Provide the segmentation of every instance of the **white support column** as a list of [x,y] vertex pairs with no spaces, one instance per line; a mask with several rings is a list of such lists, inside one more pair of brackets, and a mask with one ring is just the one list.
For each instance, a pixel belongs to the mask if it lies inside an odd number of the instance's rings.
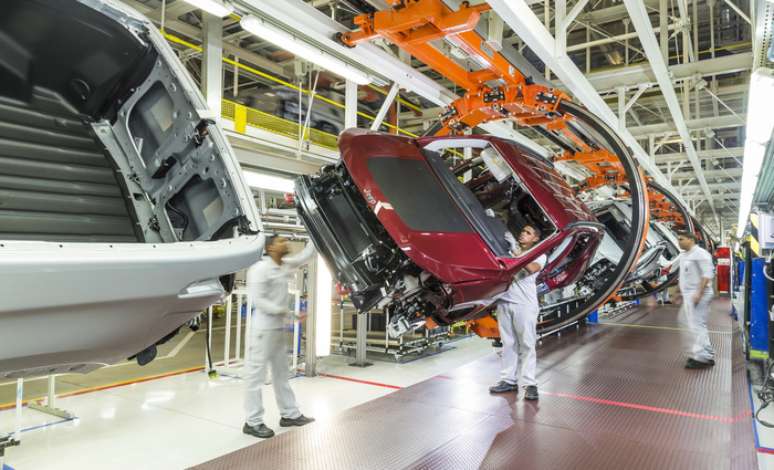
[[640,84],[637,91],[629,100],[626,104],[624,109],[627,113],[646,90],[647,91],[651,86],[650,84]]
[[345,84],[345,116],[344,129],[354,128],[357,127],[357,116],[358,84],[348,79]]
[[688,158],[694,169],[700,185],[717,221],[717,214],[715,210],[711,192],[704,176],[702,168],[683,114],[680,108],[680,103],[673,87],[667,65],[663,57],[651,25],[650,20],[644,5],[640,0],[624,0],[627,9],[640,39],[642,47],[645,52],[676,126],[677,130],[681,137],[687,153]]
[[375,118],[371,125],[370,130],[378,130],[387,114],[394,101],[398,94],[399,89],[399,85],[394,82]]
[[668,43],[668,32],[667,28],[668,20],[668,4],[667,0],[659,0],[659,30],[660,34],[659,41],[661,54],[664,60],[668,62],[669,58],[668,52],[669,48]]
[[221,106],[223,83],[223,64],[222,60],[223,44],[223,21],[222,19],[203,12],[204,23],[203,34],[202,69],[202,78],[201,87],[209,109],[210,109],[215,119],[220,120],[221,116]]
[[[557,56],[555,52],[555,40],[525,0],[488,0],[489,4],[493,9],[514,31],[518,31],[521,38],[551,69],[575,97],[580,102],[614,129],[618,127],[618,118],[593,87],[582,71],[578,69],[567,55]],[[619,133],[621,138],[632,150],[645,170],[659,182],[668,187],[669,183],[661,172],[656,166],[651,164],[649,156],[642,148],[633,135],[628,131]]]
[[591,53],[589,44],[591,40],[590,32],[590,28],[587,23],[585,31],[586,33],[586,41],[585,56],[586,70],[586,74],[591,74]]
[[629,18],[624,18],[623,21],[625,29],[625,34],[627,37],[625,40],[624,49],[625,47],[625,58],[624,62],[627,67],[629,64],[630,58],[629,53],[629,40],[628,36],[629,32],[630,20]]
[[567,30],[565,25],[566,9],[566,0],[555,0],[555,16],[554,20],[555,28],[555,55],[562,55],[566,54],[566,48]]
[[307,306],[306,329],[305,334],[306,338],[305,349],[305,365],[304,372],[306,377],[311,377],[316,376],[317,355],[316,352],[316,338],[317,328],[316,324],[317,318],[317,280],[318,262],[319,256],[315,256],[308,265],[308,276],[307,283],[308,289],[307,294]]
[[233,70],[233,94],[235,97],[238,96],[239,88],[239,66],[237,65],[239,62],[239,56],[233,55],[235,64]]
[[[545,29],[550,33],[550,0],[544,0],[544,21]],[[546,80],[550,81],[551,77],[551,72],[549,68],[548,64],[544,59],[545,67],[545,76]],[[554,48],[554,53],[556,50]]]
[[501,18],[497,15],[490,12],[487,18],[487,37],[486,44],[491,50],[496,51],[502,50],[503,30],[503,23]]
[[370,314],[357,314],[356,339],[356,343],[355,358],[354,362],[349,363],[350,366],[357,367],[367,367],[373,364],[367,361],[367,347],[368,325],[370,318]]
[[626,87],[617,87],[618,109],[619,131],[624,131],[626,128]]
[[564,19],[563,24],[565,30],[569,29],[571,24],[577,17],[588,3],[589,0],[578,0],[578,1],[569,12]]
[[752,25],[752,23],[751,18],[747,15],[735,4],[732,1],[728,0],[724,0],[727,5],[732,9],[746,22],[751,25]]

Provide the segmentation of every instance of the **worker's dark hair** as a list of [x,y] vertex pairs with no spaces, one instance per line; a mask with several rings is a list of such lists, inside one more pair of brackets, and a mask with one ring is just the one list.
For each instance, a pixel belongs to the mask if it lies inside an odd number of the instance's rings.
[[688,238],[694,241],[694,242],[698,242],[697,237],[694,233],[686,231],[680,231],[677,233],[678,237]]
[[274,234],[276,235],[270,235],[265,238],[264,251],[267,252],[268,248],[271,246],[278,240],[279,236],[279,235]]
[[528,227],[532,228],[538,238],[538,240],[542,239],[542,233],[541,229],[534,224],[530,223],[526,223],[522,228],[522,230]]

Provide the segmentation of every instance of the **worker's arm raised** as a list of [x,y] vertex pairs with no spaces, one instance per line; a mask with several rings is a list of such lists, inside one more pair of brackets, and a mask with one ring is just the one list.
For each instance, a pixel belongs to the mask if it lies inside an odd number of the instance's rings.
[[542,255],[535,260],[519,271],[514,277],[515,280],[518,281],[529,276],[538,272],[543,268],[547,260],[546,255]]
[[295,254],[283,257],[283,268],[291,270],[294,270],[308,263],[316,253],[314,243],[308,242],[304,249]]

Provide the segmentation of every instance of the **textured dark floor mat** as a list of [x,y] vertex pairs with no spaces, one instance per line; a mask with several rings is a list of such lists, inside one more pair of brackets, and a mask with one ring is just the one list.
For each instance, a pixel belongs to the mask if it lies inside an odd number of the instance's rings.
[[486,388],[498,378],[499,358],[494,354],[436,377],[349,410],[336,417],[258,443],[196,467],[202,469],[280,468],[285,469],[571,469],[753,469],[756,461],[746,389],[745,366],[738,335],[734,334],[727,301],[713,303],[711,327],[715,332],[711,338],[717,353],[717,366],[707,370],[684,370],[688,335],[679,324],[676,307],[634,311],[616,321],[644,328],[601,324],[565,332],[560,338],[545,338],[539,348],[540,402],[527,402],[518,394],[491,396]]

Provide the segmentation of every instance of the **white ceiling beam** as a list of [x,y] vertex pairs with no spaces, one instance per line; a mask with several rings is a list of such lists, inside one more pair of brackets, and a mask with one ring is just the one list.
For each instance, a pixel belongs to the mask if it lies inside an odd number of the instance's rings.
[[[580,102],[614,129],[618,128],[618,117],[603,100],[584,75],[566,54],[556,55],[555,40],[540,20],[524,0],[488,0],[490,5],[503,19],[548,66]],[[640,164],[654,179],[666,187],[671,189],[671,185],[656,165],[651,162],[647,153],[626,129],[618,133],[623,141],[632,149]]]
[[[167,20],[171,19],[175,20],[184,14],[197,9],[197,7],[184,1],[176,1],[167,6],[164,14]],[[162,7],[164,4],[163,1],[160,6],[149,13],[145,15],[152,20],[160,20],[162,16]]]
[[[700,160],[711,160],[725,158],[742,158],[744,151],[744,147],[733,147],[725,149],[713,149],[698,151],[697,155]],[[686,160],[687,156],[683,153],[669,153],[656,155],[656,160],[657,164],[665,164],[669,162],[678,162]]]
[[717,219],[711,192],[703,174],[703,169],[699,160],[677,96],[672,84],[668,68],[655,35],[647,12],[641,0],[624,0],[634,26],[640,38],[641,43],[658,83],[678,132],[682,138],[688,158],[694,169],[697,178],[704,192],[716,218]]
[[[752,66],[753,56],[751,52],[744,52],[711,59],[706,59],[685,64],[673,65],[669,67],[669,74],[673,82],[680,81],[700,75],[707,76],[751,70]],[[617,86],[637,86],[642,83],[656,83],[655,75],[647,63],[643,63],[589,74],[587,78],[598,91],[614,90]]]
[[[624,4],[619,4],[610,7],[598,9],[585,13],[580,16],[580,19],[587,22],[598,25],[607,23],[616,22],[629,17]],[[659,4],[659,0],[642,0],[645,2],[646,6],[654,10],[658,8]]]
[[587,5],[589,0],[578,0],[577,2],[566,16],[564,19],[563,24],[564,29],[568,29],[571,24],[578,16],[586,5]]
[[[706,170],[704,171],[705,177],[709,179],[720,178],[737,178],[742,176],[742,168],[729,168],[727,169],[720,169]],[[672,180],[681,180],[695,177],[692,171],[687,172],[681,171],[672,175]]]
[[[256,13],[270,17],[301,36],[311,39],[325,48],[344,57],[399,85],[401,89],[411,91],[439,106],[446,106],[459,97],[453,93],[393,55],[374,44],[364,43],[354,48],[349,48],[332,39],[336,33],[349,31],[348,29],[325,14],[301,0],[287,0],[280,2],[273,0],[242,0],[241,4],[248,7]],[[503,122],[493,122],[479,126],[490,133],[515,140],[543,156],[551,155],[549,151],[513,129],[511,125]]]
[[[732,100],[736,100],[733,105],[738,108],[743,108],[746,104],[746,99],[745,95],[749,89],[749,84],[739,84],[719,87],[711,93],[724,98],[727,103]],[[637,104],[645,106],[664,105],[663,97],[659,91],[655,91],[651,88],[649,93],[637,100]],[[702,104],[715,103],[717,106],[717,101],[708,93],[703,93],[699,95],[699,99]],[[649,83],[640,86],[647,86],[652,85]],[[694,98],[693,102],[696,102]]]
[[[240,60],[256,66],[263,70],[274,74],[284,78],[285,74],[284,68],[280,65],[272,61],[253,52],[224,41],[223,48],[225,54],[239,57]],[[202,30],[199,28],[178,20],[167,18],[165,22],[165,29],[201,41],[203,36]],[[136,0],[120,0],[124,3],[135,9],[146,16],[156,11],[148,6]],[[201,55],[198,52],[191,50],[191,56]],[[151,18],[155,24],[160,25],[160,20]],[[178,0],[182,4],[188,5],[184,2]]]
[[730,7],[745,21],[750,25],[752,25],[752,22],[749,16],[744,13],[740,8],[731,1],[729,0],[725,0],[725,3]]
[[[746,125],[740,118],[744,118],[744,115],[739,116],[729,115],[724,115],[716,118],[712,117],[693,119],[683,122],[689,131],[693,131],[707,129],[711,129],[734,128]],[[649,135],[661,135],[678,133],[679,129],[677,124],[673,122],[667,122],[656,124],[648,124],[636,127],[630,127],[629,130],[632,134],[638,137],[643,137]]]
[[378,130],[387,114],[394,101],[398,94],[400,88],[397,83],[393,83],[374,120],[371,125],[370,130]]
[[[589,48],[627,40],[637,38],[636,32],[632,32],[598,39],[587,42],[569,45],[568,45],[566,50],[569,52],[573,52],[583,50]],[[668,30],[672,31],[683,28],[684,24],[681,22],[674,22],[668,25]],[[653,29],[658,32],[660,28]]]

